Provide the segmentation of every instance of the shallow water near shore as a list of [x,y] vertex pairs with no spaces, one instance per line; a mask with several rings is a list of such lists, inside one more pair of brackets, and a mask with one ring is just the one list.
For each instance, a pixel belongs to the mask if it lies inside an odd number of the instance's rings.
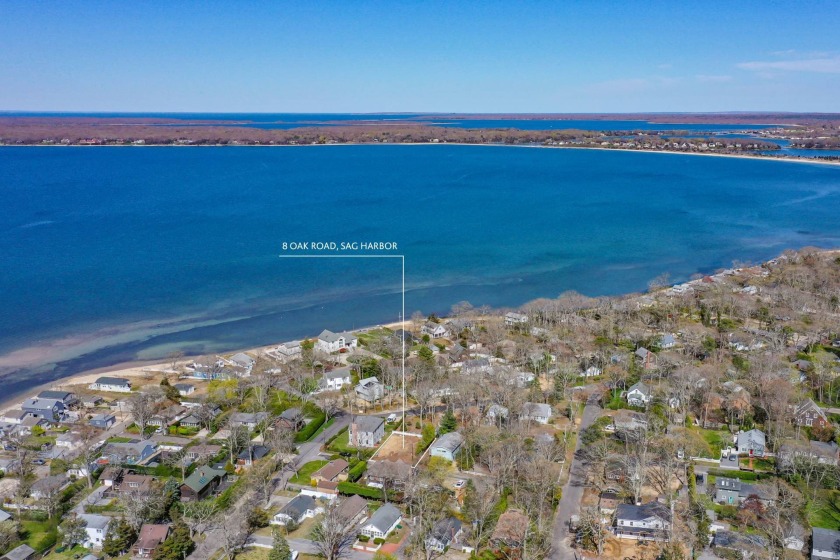
[[332,330],[396,321],[402,308],[400,259],[279,259],[283,242],[395,242],[406,257],[406,311],[446,312],[452,304],[465,299],[476,305],[513,306],[573,289],[594,296],[645,290],[648,281],[665,272],[676,282],[732,264],[732,260],[758,262],[793,247],[840,247],[840,168],[783,162],[667,154],[564,149],[528,149],[491,146],[332,146],[276,148],[0,148],[0,261],[4,272],[0,277],[0,374],[12,394],[55,378],[124,361],[156,359],[176,349],[198,354],[258,346]]

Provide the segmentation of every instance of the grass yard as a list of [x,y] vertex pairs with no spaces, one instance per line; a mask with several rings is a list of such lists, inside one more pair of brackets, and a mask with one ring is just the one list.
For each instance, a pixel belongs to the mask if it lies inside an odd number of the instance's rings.
[[759,472],[775,472],[775,460],[771,458],[755,458],[751,459],[748,457],[740,457],[740,468],[750,470],[750,465],[752,460],[752,470]]
[[816,501],[810,501],[806,507],[806,513],[809,524],[813,527],[840,530],[840,491],[836,490],[826,490],[819,493]]
[[45,556],[44,555],[44,560],[70,560],[82,557],[90,551],[80,545],[76,545],[59,553],[54,551]]
[[301,467],[296,475],[289,480],[292,484],[307,485],[311,485],[311,475],[329,462],[325,460],[316,460],[306,463]]
[[239,560],[268,560],[271,550],[266,548],[256,547],[248,547],[243,552],[237,553],[236,558]]
[[334,453],[339,453],[344,452],[351,453],[355,453],[358,449],[349,445],[349,431],[344,429],[338,436],[328,447],[328,450]]
[[708,451],[705,455],[701,454],[703,456],[715,459],[719,459],[721,456],[721,451],[730,445],[732,435],[725,431],[711,430],[708,429],[696,428],[708,446]]

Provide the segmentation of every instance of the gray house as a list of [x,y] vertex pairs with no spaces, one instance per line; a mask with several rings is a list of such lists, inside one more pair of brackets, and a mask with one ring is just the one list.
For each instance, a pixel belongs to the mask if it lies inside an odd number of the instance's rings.
[[667,531],[671,525],[671,514],[670,509],[661,503],[654,501],[643,505],[625,504],[618,504],[616,508],[614,532],[617,538],[629,539],[662,541],[667,540]]
[[461,521],[453,517],[447,517],[437,522],[425,540],[426,548],[442,553],[454,543],[455,543],[461,534],[462,530],[462,526]]
[[840,531],[818,528],[814,528],[812,536],[812,549],[811,560],[840,560]]
[[384,436],[385,419],[375,416],[354,416],[348,430],[349,444],[354,447],[376,447],[380,442]]
[[284,525],[290,522],[299,523],[308,517],[313,517],[324,510],[319,506],[313,497],[303,494],[299,494],[284,506],[273,518],[271,524]]
[[460,450],[464,440],[463,436],[457,432],[450,432],[439,437],[432,445],[430,451],[431,456],[444,458],[450,461],[454,461]]
[[769,487],[762,485],[757,485],[749,484],[737,479],[722,477],[717,477],[715,484],[715,501],[719,503],[730,505],[739,505],[751,496],[756,496],[766,505],[773,502],[775,498],[772,493]]
[[523,406],[521,413],[520,418],[524,420],[532,420],[541,424],[547,424],[552,416],[552,409],[550,405],[543,403],[536,403],[526,402]]
[[94,416],[89,421],[90,425],[102,429],[108,429],[116,423],[116,418],[114,414],[108,413],[102,413]]
[[766,436],[761,430],[753,429],[746,432],[742,432],[738,434],[736,442],[737,451],[739,455],[753,457],[763,457],[766,449]]
[[367,402],[372,403],[383,398],[384,392],[384,385],[379,381],[377,377],[371,377],[360,380],[355,389],[357,397]]
[[38,398],[32,398],[25,400],[22,406],[22,410],[34,418],[43,418],[50,422],[57,422],[61,420],[65,407],[64,402],[58,399]]
[[390,532],[394,530],[401,520],[401,512],[392,504],[388,503],[379,508],[361,528],[360,533],[371,538],[385,538]]
[[37,396],[38,399],[54,399],[62,401],[65,406],[67,407],[79,401],[73,392],[53,390],[43,390]]

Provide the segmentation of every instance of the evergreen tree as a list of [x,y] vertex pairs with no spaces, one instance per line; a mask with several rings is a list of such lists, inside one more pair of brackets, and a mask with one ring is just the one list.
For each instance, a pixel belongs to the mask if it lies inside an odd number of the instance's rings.
[[276,527],[273,531],[273,547],[268,556],[268,560],[291,560],[292,556],[292,553],[288,543]]
[[443,435],[447,433],[454,432],[457,428],[457,421],[455,416],[451,409],[448,409],[442,418],[439,430],[439,434]]
[[118,556],[129,550],[131,546],[137,538],[137,534],[130,524],[123,518],[115,522],[112,522],[103,543],[102,551],[109,556]]
[[84,519],[74,515],[69,515],[59,526],[59,530],[61,534],[62,545],[69,548],[75,544],[84,542],[87,536],[86,529],[87,523]]
[[194,543],[190,537],[190,532],[188,527],[182,523],[177,523],[168,537],[156,549],[152,557],[155,560],[182,560],[191,553],[194,548]]

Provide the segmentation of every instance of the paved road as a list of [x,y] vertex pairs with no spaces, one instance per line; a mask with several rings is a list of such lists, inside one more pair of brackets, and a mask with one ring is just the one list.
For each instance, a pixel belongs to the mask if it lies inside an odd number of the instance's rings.
[[568,524],[571,516],[578,513],[585,486],[585,474],[583,464],[577,457],[581,444],[580,435],[582,431],[593,424],[602,410],[597,403],[597,396],[593,395],[588,401],[584,409],[579,429],[575,453],[571,463],[569,480],[563,489],[561,501],[558,506],[553,532],[553,546],[551,560],[570,560],[577,557],[566,541],[569,536]]

